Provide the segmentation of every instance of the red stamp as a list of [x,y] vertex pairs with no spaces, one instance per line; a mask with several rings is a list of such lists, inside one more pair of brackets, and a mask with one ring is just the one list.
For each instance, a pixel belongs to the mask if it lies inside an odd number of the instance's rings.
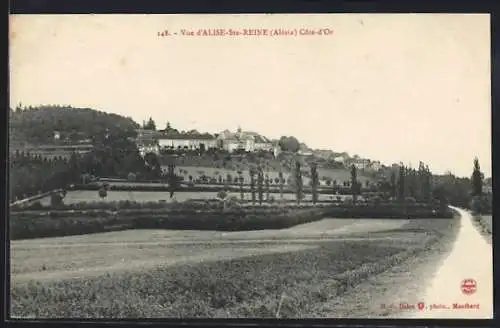
[[468,279],[466,279],[462,280],[461,285],[461,289],[463,294],[469,295],[475,293],[477,288],[477,284],[475,280],[470,278]]

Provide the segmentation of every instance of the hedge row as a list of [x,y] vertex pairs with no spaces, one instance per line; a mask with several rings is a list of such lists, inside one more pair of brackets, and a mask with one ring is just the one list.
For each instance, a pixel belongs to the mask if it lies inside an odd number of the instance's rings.
[[117,212],[113,213],[109,212],[105,213],[94,212],[72,216],[62,213],[60,217],[57,215],[33,217],[24,212],[11,215],[10,226],[11,239],[22,239],[63,236],[103,232],[115,230],[136,229],[184,229],[234,231],[254,230],[287,228],[299,224],[319,220],[324,217],[323,210],[315,208],[294,211],[292,212],[285,209],[275,209],[271,211],[248,211],[238,210],[200,211],[180,211],[165,213],[137,213],[133,215],[125,215]]
[[140,210],[136,209],[116,211],[90,210],[80,211],[23,212],[11,213],[10,222],[11,239],[39,238],[103,232],[114,230],[135,229],[185,229],[206,230],[237,231],[271,229],[282,229],[328,217],[339,218],[452,218],[454,213],[450,210],[430,210],[426,208],[413,208],[367,207],[355,207],[351,206],[335,207],[330,206],[318,208],[297,208],[293,209],[288,207],[236,208],[225,209],[221,208],[188,210],[184,209],[176,209]]
[[[89,210],[93,209],[112,210],[139,209],[168,209],[172,208],[185,209],[204,209],[217,208],[221,207],[221,201],[218,199],[192,199],[182,202],[151,201],[147,202],[142,202],[125,200],[117,201],[104,201],[82,202],[66,204],[62,204],[58,206],[53,206],[49,204],[43,206],[39,201],[28,205],[14,205],[10,207],[11,212],[39,211],[62,210]],[[311,207],[312,201],[303,201],[298,206],[295,200],[285,200],[279,199],[271,202],[264,200],[261,206],[258,201],[253,202],[248,199],[241,200],[234,196],[228,200],[233,203],[237,203],[243,206],[247,206],[267,208],[276,206],[299,207]],[[370,208],[374,207],[407,208],[411,209],[415,208],[431,210],[436,208],[437,204],[411,203],[406,203],[382,201],[376,203],[371,201],[358,201],[355,207]],[[352,201],[322,200],[316,203],[321,206],[338,206],[352,208]]]
[[325,214],[330,217],[340,218],[344,218],[348,217],[353,218],[385,218],[389,219],[394,218],[453,218],[453,212],[448,208],[435,208],[428,206],[347,206],[343,206],[333,206],[325,208]]
[[[133,210],[149,212],[150,213],[157,211],[168,212],[178,210],[184,211],[220,209],[223,208],[223,203],[219,199],[205,200],[201,199],[199,200],[194,199],[183,202],[160,202],[156,201],[144,202],[121,201],[107,202],[84,202],[69,204],[64,204],[57,206],[43,205],[38,202],[22,207],[11,207],[11,213],[26,212],[55,212],[62,211],[70,214],[75,212],[86,215],[85,211],[101,210],[101,212],[112,211],[119,211],[123,213],[129,212]],[[428,204],[417,203],[413,204],[408,204],[393,202],[382,202],[378,203],[368,202],[358,202],[354,205],[352,202],[324,201],[319,202],[315,205],[309,201],[298,204],[294,201],[289,201],[279,200],[273,203],[265,202],[261,204],[257,202],[253,203],[249,200],[240,200],[236,199],[226,201],[226,206],[233,207],[244,207],[248,210],[259,209],[265,209],[267,212],[274,208],[288,208],[292,209],[318,207],[329,207],[351,211],[373,212],[386,211],[399,213],[402,211],[416,212],[421,211],[431,212],[439,208],[439,206]]]

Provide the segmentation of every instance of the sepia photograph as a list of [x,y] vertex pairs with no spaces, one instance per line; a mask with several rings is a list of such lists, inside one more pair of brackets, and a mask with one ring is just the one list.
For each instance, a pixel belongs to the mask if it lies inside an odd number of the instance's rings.
[[491,59],[490,14],[99,14],[33,15],[11,14],[9,18],[8,215],[10,241],[10,319],[148,319],[232,318],[311,319],[371,318],[408,319],[493,319]]

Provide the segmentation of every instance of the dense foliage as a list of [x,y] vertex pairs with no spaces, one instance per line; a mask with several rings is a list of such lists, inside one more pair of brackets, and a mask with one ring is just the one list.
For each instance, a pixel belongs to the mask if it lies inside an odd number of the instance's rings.
[[[143,159],[134,143],[125,137],[117,135],[109,135],[104,139],[88,153],[84,154],[73,153],[69,159],[59,157],[52,159],[17,151],[11,154],[10,161],[9,180],[11,200],[27,197],[57,189],[66,189],[73,184],[87,184],[93,181],[98,177],[119,177],[134,180],[138,179],[149,180],[159,179],[168,183],[171,194],[179,187],[179,177],[173,173],[174,162],[172,168],[165,172],[161,170],[158,160],[154,154],[149,154]],[[105,199],[104,192],[100,192]]]
[[62,158],[58,158],[50,159],[23,153],[24,152],[15,152],[10,159],[9,178],[10,194],[11,200],[32,196],[36,194],[66,187],[68,183],[75,182],[75,176],[71,170],[77,160],[77,155],[72,156],[69,160]]
[[15,110],[10,112],[9,125],[11,141],[20,142],[26,142],[34,144],[49,144],[54,142],[54,134],[56,130],[60,135],[60,140],[67,140],[71,142],[76,142],[87,139],[96,142],[96,139],[108,132],[114,133],[118,132],[123,135],[130,136],[135,136],[135,129],[139,128],[139,125],[131,119],[116,114],[112,114],[94,110],[89,108],[74,108],[70,106],[52,106],[26,107],[18,106]]

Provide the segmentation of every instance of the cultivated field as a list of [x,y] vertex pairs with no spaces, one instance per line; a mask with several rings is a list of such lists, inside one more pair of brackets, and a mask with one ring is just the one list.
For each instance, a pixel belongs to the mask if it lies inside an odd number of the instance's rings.
[[[185,181],[188,181],[189,174],[195,178],[205,175],[209,177],[215,177],[222,176],[224,179],[229,173],[233,178],[238,176],[237,171],[221,168],[187,166],[176,166],[176,173],[179,174],[179,170],[187,171],[187,173],[181,175],[185,176]],[[324,177],[330,178],[337,181],[340,186],[345,181],[350,181],[350,172],[347,170],[318,168],[318,175],[320,179],[320,184],[325,185]],[[263,173],[273,179],[273,180],[279,176],[279,172],[275,171],[266,171]],[[250,179],[249,170],[241,170],[245,183],[249,183]],[[372,180],[362,176],[358,176],[358,180],[365,186],[366,180]],[[283,172],[283,176],[285,180],[289,178],[291,174],[290,172]],[[307,177],[303,177],[304,185],[309,184],[310,179]],[[162,167],[166,170],[168,168]]]
[[82,236],[15,241],[11,245],[12,285],[12,315],[24,317],[78,317],[82,318],[143,317],[275,317],[278,311],[280,317],[298,317],[317,316],[321,304],[335,299],[370,275],[381,272],[427,248],[455,223],[454,219],[387,220],[364,219],[326,219],[286,229],[243,232],[184,231],[148,230],[115,232]]

